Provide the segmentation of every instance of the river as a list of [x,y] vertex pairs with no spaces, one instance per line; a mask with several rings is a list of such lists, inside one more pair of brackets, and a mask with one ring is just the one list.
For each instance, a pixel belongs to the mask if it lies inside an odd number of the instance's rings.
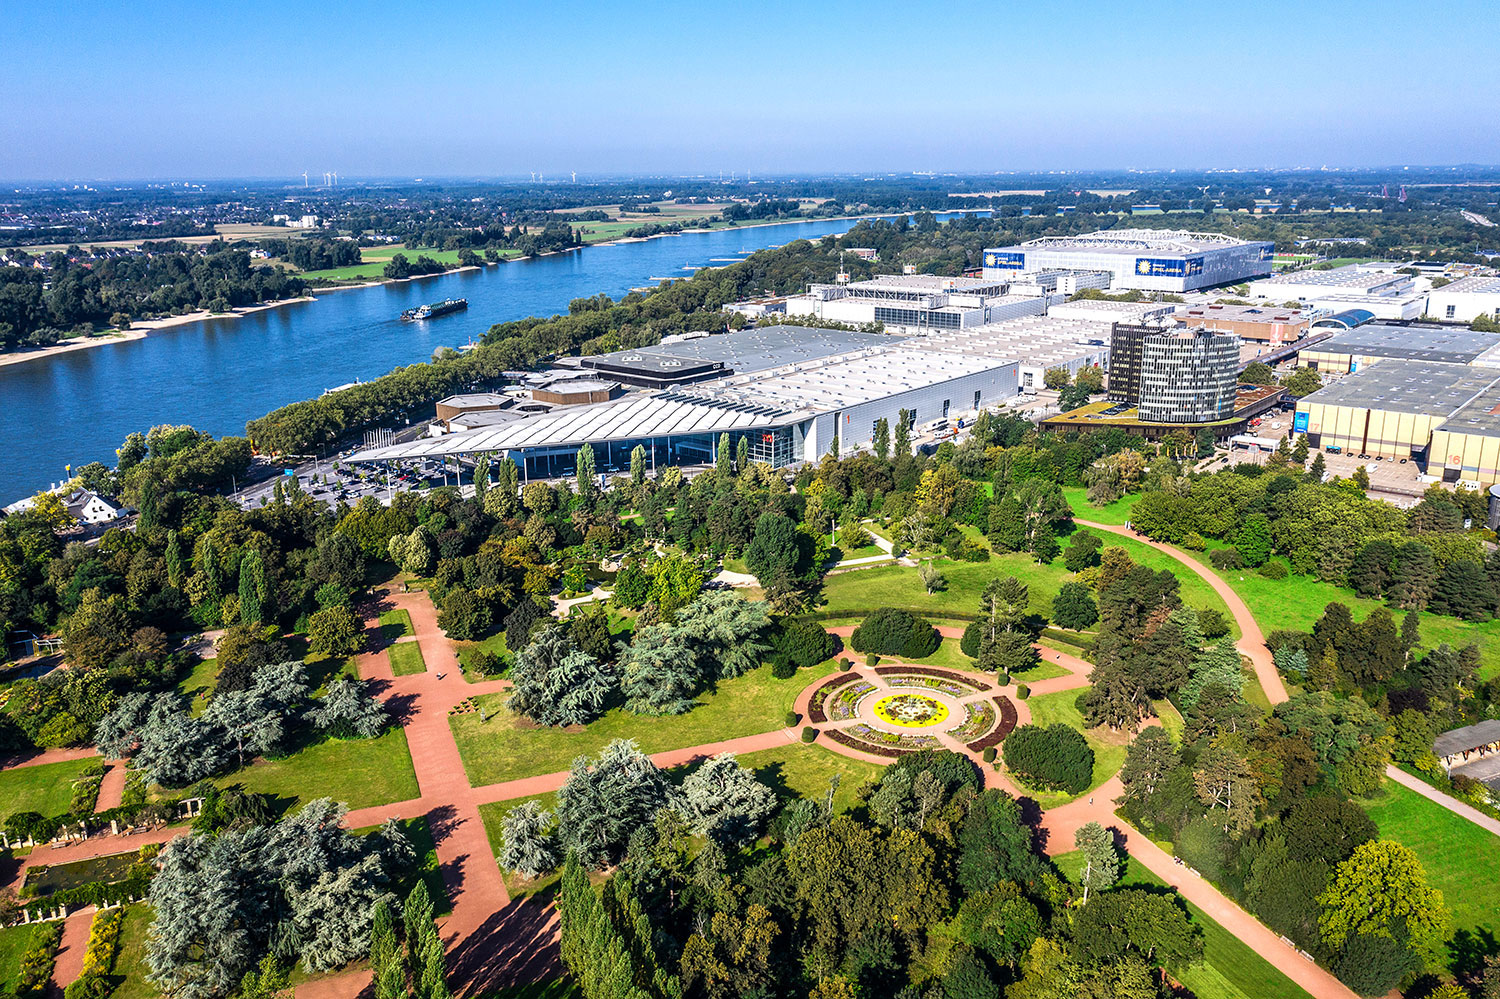
[[[333,386],[378,377],[402,365],[428,360],[436,347],[460,345],[485,333],[494,323],[566,311],[570,300],[605,292],[615,299],[655,278],[689,276],[693,269],[794,240],[846,232],[855,224],[848,220],[824,220],[691,233],[636,242],[591,246],[572,252],[392,284],[320,292],[316,301],[290,304],[234,318],[211,319],[169,328],[141,339],[54,355],[0,368],[0,505],[65,479],[65,469],[96,460],[114,464],[114,450],[129,433],[163,423],[189,424],[218,436],[243,434],[245,422],[291,402],[312,397]],[[402,309],[452,297],[468,298],[469,310],[427,322],[401,322]]]

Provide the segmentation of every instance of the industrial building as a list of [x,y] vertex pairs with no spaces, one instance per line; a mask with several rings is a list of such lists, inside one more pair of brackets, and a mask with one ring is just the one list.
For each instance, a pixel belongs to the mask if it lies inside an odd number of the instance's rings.
[[1043,237],[1014,246],[984,250],[982,259],[984,279],[997,281],[1018,273],[1054,270],[1105,271],[1111,273],[1111,288],[1177,293],[1245,281],[1272,273],[1273,248],[1272,242],[1247,242],[1221,234],[1159,229],[1121,229],[1074,236]]
[[644,446],[653,466],[702,464],[714,461],[723,434],[733,448],[746,439],[752,459],[778,466],[822,456],[838,438],[841,451],[868,444],[880,418],[894,425],[903,409],[914,424],[954,418],[1009,401],[1018,394],[1018,361],[982,353],[940,349],[895,337],[795,327],[774,327],[689,340],[654,348],[581,359],[625,382],[634,374],[649,382],[674,358],[685,364],[718,365],[719,377],[632,394],[602,404],[570,406],[485,428],[359,451],[351,461],[401,460],[492,452],[519,463],[528,478],[571,475],[581,445],[592,444],[600,471],[626,469],[633,447]]
[[1055,368],[1066,370],[1070,376],[1085,367],[1097,367],[1108,372],[1111,329],[1107,322],[1059,318],[1050,315],[1025,317],[946,333],[937,333],[906,341],[913,348],[1017,360],[1020,390],[1032,393],[1043,387],[1045,371]]
[[1500,321],[1500,277],[1467,277],[1431,291],[1428,295],[1427,314],[1439,319],[1471,322],[1480,316]]
[[732,335],[699,334],[675,337],[653,346],[579,358],[580,366],[625,384],[648,388],[664,388],[819,359],[888,344],[890,337],[879,334],[780,325],[742,330]]
[[1388,272],[1376,264],[1352,264],[1346,266],[1322,270],[1312,269],[1282,273],[1249,283],[1249,291],[1252,296],[1281,302],[1295,300],[1307,302],[1332,294],[1347,294],[1384,297],[1404,295],[1413,288],[1413,278],[1409,275]]
[[1421,323],[1368,322],[1351,329],[1335,332],[1331,338],[1301,352],[1300,363],[1321,372],[1344,373],[1354,372],[1388,358],[1412,361],[1425,361],[1500,367],[1500,333],[1477,332],[1462,326]]
[[1368,294],[1358,294],[1350,292],[1331,292],[1314,296],[1306,300],[1303,307],[1319,311],[1341,312],[1354,310],[1367,311],[1376,319],[1395,321],[1415,320],[1427,312],[1427,293],[1410,289],[1409,291],[1392,295]]
[[1306,334],[1311,319],[1307,313],[1294,309],[1282,309],[1259,306],[1242,306],[1212,304],[1179,308],[1173,316],[1182,325],[1218,332],[1234,334],[1242,340],[1266,343],[1276,346],[1296,341]]
[[1079,299],[1049,306],[1047,315],[1053,318],[1095,321],[1107,324],[1118,322],[1123,323],[1138,323],[1172,314],[1178,306],[1170,303],[1113,301],[1104,299]]
[[887,332],[917,334],[935,330],[960,329],[1023,316],[1042,314],[1051,300],[1047,294],[1008,295],[1008,280],[920,275],[891,275],[854,283],[813,284],[806,295],[788,297],[785,312],[790,318],[801,315],[850,324],[883,323]]
[[[1474,481],[1494,482],[1495,452],[1491,450],[1488,479],[1480,477],[1481,453],[1466,453],[1470,446],[1482,449],[1482,443],[1456,442],[1453,435],[1485,437],[1483,415],[1500,403],[1500,371],[1451,362],[1391,360],[1360,369],[1297,402],[1292,430],[1307,434],[1310,446],[1375,457],[1418,460],[1419,464],[1445,466],[1445,456],[1455,458],[1451,478],[1445,471],[1444,478],[1455,482],[1472,459]],[[1443,428],[1445,448],[1463,445],[1450,453],[1436,451],[1435,432]]]

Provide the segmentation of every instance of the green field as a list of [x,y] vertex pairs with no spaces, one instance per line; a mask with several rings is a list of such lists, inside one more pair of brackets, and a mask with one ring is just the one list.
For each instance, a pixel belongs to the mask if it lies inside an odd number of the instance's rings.
[[379,625],[380,639],[386,643],[393,643],[397,638],[413,636],[415,632],[409,612],[403,608],[394,608],[381,613],[378,620]]
[[1088,502],[1086,486],[1063,487],[1062,491],[1069,504],[1076,519],[1111,525],[1122,526],[1129,518],[1131,511],[1140,497],[1139,493],[1127,494],[1117,501],[1104,507],[1095,507]]
[[816,678],[833,671],[832,663],[802,670],[786,681],[772,677],[768,665],[718,685],[717,690],[700,696],[697,707],[685,714],[661,717],[637,716],[617,707],[589,726],[564,729],[537,727],[503,707],[504,694],[484,695],[478,700],[490,717],[481,722],[479,712],[453,716],[449,719],[472,786],[477,786],[567,770],[576,756],[595,753],[615,739],[635,739],[643,751],[651,754],[773,731],[780,728],[798,693]]
[[[1203,932],[1204,952],[1202,963],[1184,970],[1178,977],[1197,999],[1307,999],[1308,994],[1222,926],[1184,899],[1193,921]],[[1132,857],[1127,860],[1120,883],[1121,887],[1163,888],[1166,884]],[[1053,860],[1060,871],[1071,880],[1076,881],[1083,865],[1082,853],[1075,851],[1054,856]]]
[[260,762],[217,780],[220,786],[240,784],[248,791],[275,795],[291,800],[291,808],[317,798],[329,797],[353,809],[414,799],[420,795],[404,731],[395,727],[374,739],[327,739],[282,760]]
[[[360,279],[369,280],[382,278],[385,265],[398,252],[414,262],[418,256],[427,256],[439,263],[457,267],[459,250],[442,250],[434,248],[407,249],[398,245],[361,248],[361,264],[331,269],[302,272],[298,275],[304,278],[344,281]],[[515,251],[502,251],[502,256],[516,256]]]
[[[1309,631],[1328,603],[1337,602],[1348,604],[1357,620],[1362,620],[1371,611],[1383,605],[1380,601],[1358,597],[1349,589],[1320,581],[1311,576],[1291,575],[1281,580],[1271,580],[1248,568],[1218,573],[1245,602],[1264,633],[1282,628]],[[1429,649],[1445,642],[1455,647],[1477,642],[1481,653],[1480,675],[1485,679],[1500,673],[1500,619],[1478,623],[1423,612],[1420,617],[1421,646]],[[1205,553],[1186,553],[1214,571]],[[1404,611],[1393,610],[1399,624]],[[1209,550],[1224,546],[1218,542],[1211,542]]]
[[0,772],[0,822],[18,812],[33,811],[49,817],[66,813],[71,805],[73,782],[83,768],[89,765],[92,760],[82,759],[40,765],[7,769]]
[[415,642],[404,642],[391,645],[388,652],[394,675],[399,676],[418,674],[426,672],[426,665],[419,644]]
[[1430,884],[1441,891],[1453,915],[1454,930],[1480,934],[1500,932],[1500,838],[1407,788],[1387,778],[1382,797],[1362,804],[1378,827],[1381,838],[1397,841],[1414,851],[1422,861]]
[[136,903],[127,907],[119,938],[119,947],[113,966],[114,976],[125,976],[113,993],[110,999],[158,999],[161,992],[145,980],[147,968],[144,962],[147,935],[153,915],[146,903]]
[[1088,794],[1108,780],[1124,765],[1130,734],[1125,732],[1116,734],[1105,728],[1089,730],[1075,702],[1088,688],[1079,688],[1031,698],[1026,702],[1031,712],[1031,724],[1042,727],[1060,723],[1076,729],[1083,733],[1094,754],[1094,765],[1092,778],[1089,788],[1079,794],[1050,791],[1034,791],[1027,787],[1030,794],[1044,809],[1056,807]]
[[[1012,575],[1028,585],[1031,612],[1050,618],[1051,604],[1062,584],[1074,577],[1064,569],[1061,558],[1048,565],[1039,565],[1029,554],[1017,553],[994,557],[984,563],[956,562],[941,557],[933,561],[946,580],[946,589],[928,595],[915,568],[895,565],[877,565],[826,578],[823,591],[826,611],[864,611],[886,606],[904,608],[940,618],[946,610],[976,614],[983,589],[992,578]],[[1123,547],[1135,562],[1155,570],[1170,569],[1179,579],[1183,601],[1194,608],[1219,610],[1233,624],[1226,604],[1207,582],[1166,554],[1134,540],[1100,533],[1106,547]]]
[[18,981],[20,961],[26,950],[30,948],[37,926],[22,926],[0,928],[0,995],[14,995]]
[[784,798],[795,797],[820,801],[824,799],[834,776],[839,776],[839,785],[834,798],[835,812],[849,811],[859,803],[861,790],[866,782],[878,780],[884,769],[882,765],[844,756],[815,744],[799,743],[742,755],[737,758],[742,766],[755,771],[758,779],[772,787]]

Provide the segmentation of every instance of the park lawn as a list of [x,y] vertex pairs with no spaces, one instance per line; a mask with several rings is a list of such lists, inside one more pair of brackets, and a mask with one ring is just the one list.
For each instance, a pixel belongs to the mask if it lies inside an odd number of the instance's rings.
[[0,994],[13,996],[19,977],[19,966],[23,955],[32,943],[36,926],[19,925],[0,929]]
[[1425,868],[1430,886],[1441,890],[1453,916],[1454,929],[1476,933],[1500,931],[1500,848],[1500,838],[1398,783],[1386,778],[1381,797],[1361,803],[1376,824],[1381,838],[1397,841],[1417,854]]
[[112,968],[115,978],[123,977],[110,999],[158,999],[161,994],[158,989],[146,980],[148,969],[145,963],[147,934],[154,916],[146,903],[135,903],[127,906],[119,938],[119,946]]
[[[933,561],[947,582],[944,589],[928,595],[914,567],[894,565],[876,565],[828,577],[823,584],[824,611],[866,611],[889,605],[940,618],[945,611],[976,614],[983,589],[992,578],[1014,576],[1029,587],[1030,611],[1050,620],[1052,602],[1062,584],[1075,578],[1063,566],[1061,558],[1047,565],[1038,564],[1029,553],[1014,553],[992,557],[987,563],[956,562],[940,557]],[[1226,604],[1206,581],[1168,555],[1134,540],[1111,535],[1100,535],[1106,547],[1122,547],[1136,563],[1156,570],[1169,569],[1179,578],[1182,601],[1197,609],[1218,609],[1238,632]]]
[[1157,716],[1161,721],[1163,727],[1176,743],[1180,744],[1185,724],[1183,717],[1177,708],[1169,699],[1159,699],[1151,702]]
[[563,729],[537,727],[504,707],[505,693],[480,696],[481,709],[490,716],[483,722],[478,712],[449,717],[472,786],[482,786],[528,776],[566,771],[578,755],[596,753],[614,739],[635,739],[644,752],[651,754],[779,730],[797,695],[812,681],[837,669],[832,663],[823,663],[783,680],[772,677],[766,664],[744,676],[724,681],[698,698],[698,706],[685,714],[661,717],[638,716],[616,707],[588,726]]
[[426,665],[418,643],[414,641],[393,644],[387,649],[394,676],[400,676],[412,675],[426,672]]
[[[1264,999],[1271,996],[1280,999],[1307,999],[1308,994],[1249,947],[1191,903],[1183,899],[1192,921],[1203,933],[1204,950],[1202,963],[1186,969],[1177,977],[1199,999]],[[1128,857],[1118,887],[1162,888],[1166,885],[1134,857]],[[1083,858],[1081,851],[1071,851],[1052,858],[1059,871],[1071,881],[1076,882],[1082,870]]]
[[742,766],[755,771],[758,779],[774,789],[781,798],[803,798],[821,802],[826,797],[832,777],[839,776],[839,785],[834,796],[834,812],[839,813],[850,811],[862,801],[861,790],[867,782],[878,781],[884,770],[882,765],[841,755],[816,744],[798,743],[741,755],[737,759]]
[[1141,495],[1140,493],[1127,494],[1115,502],[1103,507],[1096,507],[1088,502],[1086,486],[1063,487],[1062,491],[1076,519],[1122,527],[1130,517],[1131,511]]
[[1092,792],[1118,772],[1124,763],[1131,734],[1126,732],[1113,732],[1106,727],[1087,729],[1084,719],[1075,702],[1088,688],[1078,688],[1030,698],[1026,703],[1031,711],[1031,724],[1041,727],[1063,724],[1081,731],[1094,753],[1094,765],[1090,787],[1078,794],[1033,789],[1023,783],[1021,784],[1044,809],[1057,807]]
[[18,812],[33,811],[49,817],[67,812],[71,806],[73,783],[81,771],[93,761],[87,758],[0,771],[0,822]]
[[[1310,631],[1328,603],[1339,602],[1349,606],[1356,620],[1363,620],[1372,610],[1385,605],[1380,601],[1356,596],[1352,590],[1318,580],[1312,576],[1290,575],[1281,580],[1270,580],[1250,568],[1218,573],[1245,602],[1264,633],[1284,629]],[[1445,643],[1457,648],[1477,642],[1481,655],[1480,676],[1486,680],[1500,673],[1500,619],[1479,623],[1423,612],[1420,616],[1421,647],[1429,649]],[[1210,541],[1208,551],[1188,554],[1213,571],[1207,552],[1225,546],[1222,542]],[[1398,625],[1406,612],[1393,608]]]
[[379,622],[381,637],[385,642],[390,643],[401,637],[407,637],[415,635],[413,623],[409,613],[405,608],[394,608],[382,613],[379,617]]
[[373,739],[326,739],[283,759],[259,762],[217,780],[220,787],[241,784],[247,791],[271,794],[292,800],[292,808],[321,797],[329,797],[353,809],[416,799],[420,794],[404,731],[398,726]]

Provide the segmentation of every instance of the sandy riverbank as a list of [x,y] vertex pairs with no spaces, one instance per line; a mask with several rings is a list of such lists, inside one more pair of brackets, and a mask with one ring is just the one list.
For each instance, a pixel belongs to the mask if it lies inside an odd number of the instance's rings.
[[0,354],[0,367],[48,357],[69,352],[111,344],[119,344],[142,339],[155,332],[212,318],[230,319],[290,304],[315,301],[311,295],[249,307],[236,309],[229,313],[212,313],[206,310],[155,320],[144,320],[134,323],[129,330],[108,332],[96,335],[69,338],[49,347]]

